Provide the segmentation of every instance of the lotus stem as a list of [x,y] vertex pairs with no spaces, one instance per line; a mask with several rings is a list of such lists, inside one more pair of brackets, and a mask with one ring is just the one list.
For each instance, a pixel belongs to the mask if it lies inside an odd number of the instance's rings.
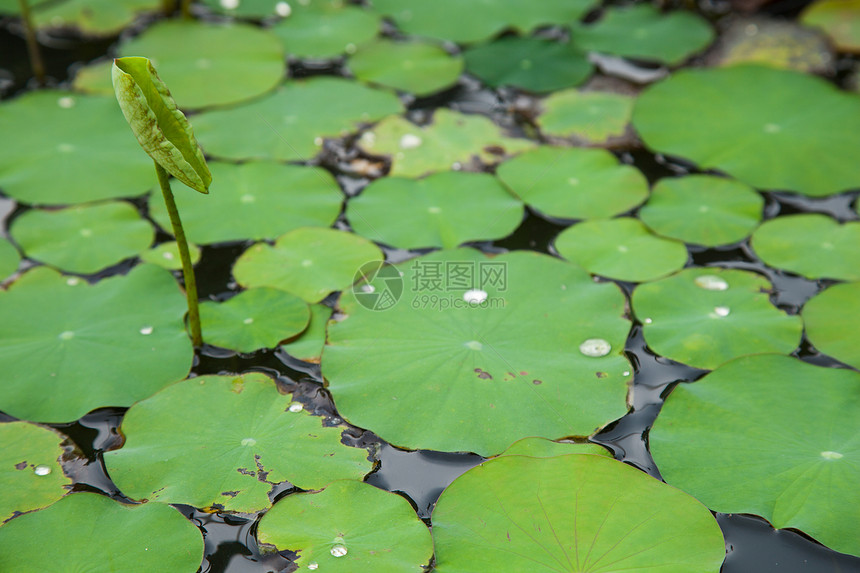
[[192,17],[190,8],[191,0],[182,0],[181,5],[181,12],[184,19],[191,19]]
[[27,0],[19,0],[21,16],[24,25],[29,59],[33,73],[39,85],[42,86],[45,84],[45,71],[36,35],[36,32],[32,22],[31,14]]
[[196,281],[185,235],[171,189],[167,171],[154,161],[156,171],[179,251],[183,271],[188,309],[188,316],[193,346],[198,347],[202,346],[202,333],[199,314]]

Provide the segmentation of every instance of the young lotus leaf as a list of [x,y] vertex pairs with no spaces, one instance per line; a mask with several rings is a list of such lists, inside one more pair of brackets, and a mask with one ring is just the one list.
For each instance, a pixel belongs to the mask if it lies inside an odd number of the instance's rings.
[[[343,195],[335,179],[329,172],[315,167],[284,165],[272,162],[250,162],[238,165],[214,162],[210,166],[215,180],[210,196],[204,197],[189,193],[176,195],[176,201],[188,240],[199,245],[249,239],[259,240],[276,237],[301,226],[330,226],[340,213]],[[150,215],[164,229],[171,230],[169,215],[160,196],[152,195],[149,204]]]
[[523,219],[523,204],[510,194],[492,175],[482,173],[442,172],[417,180],[394,177],[378,179],[366,187],[359,196],[348,202],[347,217],[353,229],[358,233],[377,242],[405,249],[429,247],[453,248],[465,242],[501,238],[513,232]]
[[[67,0],[59,3],[53,2],[48,6],[33,11],[33,23],[38,29],[76,28],[85,35],[94,36],[109,36],[116,35],[143,13],[157,11],[163,3],[161,0]],[[28,0],[31,5],[36,3]]]
[[536,93],[548,92],[578,85],[590,75],[592,68],[585,55],[576,45],[537,38],[506,37],[468,49],[464,54],[466,70],[492,87],[512,86]]
[[500,455],[520,455],[545,458],[574,453],[594,454],[609,457],[613,457],[604,447],[591,443],[568,443],[556,442],[542,438],[525,438],[515,442]]
[[257,536],[261,543],[273,545],[280,550],[287,549],[300,552],[296,562],[301,568],[316,569],[332,573],[351,573],[357,571],[372,571],[376,573],[422,572],[426,570],[433,552],[433,543],[427,526],[418,518],[409,502],[399,495],[385,491],[359,481],[341,480],[332,483],[320,492],[297,493],[286,497],[277,503],[260,520]]
[[688,253],[683,243],[655,236],[638,220],[625,217],[615,219],[587,221],[575,225],[563,231],[555,240],[555,248],[562,257],[578,264],[591,273],[619,280],[633,282],[643,282],[655,280],[681,269],[687,263]]
[[70,422],[96,408],[111,406],[127,406],[186,376],[193,358],[192,347],[182,323],[186,302],[170,272],[151,265],[138,265],[128,275],[104,279],[91,286],[77,277],[64,277],[44,266],[28,271],[5,292],[0,292],[0,338],[5,342],[0,348],[0,368],[4,373],[0,410],[17,418],[45,422]]
[[288,55],[298,58],[317,59],[315,60],[335,58],[344,53],[354,52],[357,47],[373,39],[379,31],[380,19],[378,15],[357,6],[335,4],[326,9],[298,9],[288,17],[271,27],[271,31],[280,38]]
[[8,494],[0,498],[0,524],[19,513],[23,513],[46,507],[65,495],[72,482],[64,473],[59,461],[65,452],[62,443],[66,438],[52,429],[23,422],[0,423],[0,440],[3,444],[3,448],[0,452],[0,488]]
[[729,513],[752,513],[766,518],[775,528],[796,528],[836,551],[860,556],[860,541],[855,528],[860,519],[860,504],[855,493],[860,476],[860,376],[856,371],[813,366],[791,357],[763,354],[733,359],[694,384],[680,384],[669,396],[650,433],[650,450],[666,482],[692,494],[714,511]]
[[60,500],[46,509],[19,517],[0,527],[0,569],[6,573],[28,573],[61,569],[67,571],[86,571],[90,573],[150,573],[154,571],[169,571],[173,573],[193,573],[198,570],[203,559],[204,543],[200,530],[177,510],[165,504],[151,503],[124,505],[105,496],[93,493],[75,493]]
[[263,348],[275,348],[278,343],[299,333],[307,327],[310,314],[307,304],[299,298],[280,290],[265,287],[245,290],[223,303],[205,302],[200,305],[201,321],[205,343],[247,353]]
[[34,204],[68,205],[119,197],[140,196],[154,185],[152,161],[141,152],[136,142],[129,136],[127,123],[117,111],[116,97],[82,95],[54,90],[32,91],[0,105],[0,132],[16,136],[0,138],[0,186],[5,194],[25,203]]
[[799,316],[786,314],[770,303],[768,294],[772,289],[770,283],[762,276],[747,271],[713,268],[689,268],[662,280],[638,286],[633,292],[632,306],[643,326],[645,340],[655,353],[698,368],[713,369],[730,359],[740,356],[768,352],[789,354],[799,345],[803,326]]
[[858,340],[856,323],[860,312],[860,283],[846,283],[831,286],[807,302],[804,306],[802,313],[806,336],[816,349],[856,368],[860,368],[860,345]]
[[819,28],[825,32],[839,51],[856,53],[860,52],[860,0],[818,0],[809,4],[801,14],[800,19],[801,23],[812,27]]
[[15,219],[9,233],[22,249],[27,257],[73,273],[92,274],[142,252],[153,243],[155,232],[151,224],[144,220],[133,206],[122,201],[98,204],[77,206],[56,210],[30,210]]
[[[323,351],[322,370],[341,415],[360,427],[371,428],[387,442],[407,448],[446,451],[472,451],[484,456],[501,453],[511,442],[530,435],[551,438],[588,434],[624,414],[630,366],[622,352],[630,323],[623,318],[624,300],[616,284],[597,284],[581,268],[534,252],[514,252],[490,258],[472,249],[438,251],[396,266],[402,275],[402,298],[385,311],[378,311],[349,290],[340,295],[339,308],[347,318],[328,324],[328,344]],[[391,276],[378,274],[371,284],[376,292],[395,291]]]
[[[181,270],[181,264],[179,251],[176,241],[159,244],[153,248],[139,254],[142,262],[155,264],[164,268],[172,270]],[[189,254],[192,265],[197,263],[200,259],[201,253],[200,248],[192,244],[189,247]]]
[[648,195],[648,183],[644,176],[632,166],[620,164],[616,157],[606,150],[542,146],[518,156],[502,164],[497,170],[498,178],[528,205],[548,216],[569,219],[584,219],[609,217],[628,211],[645,200]]
[[185,110],[235,103],[258,96],[274,88],[285,76],[284,54],[279,40],[270,32],[250,25],[237,23],[215,24],[189,20],[166,20],[152,26],[139,36],[120,46],[120,55],[134,55],[145,54],[153,61],[165,83],[170,86],[177,104]]
[[464,64],[461,56],[452,56],[438,44],[418,41],[397,42],[385,39],[380,39],[374,42],[365,44],[350,57],[347,64],[355,77],[362,81],[424,96],[452,86],[456,83],[463,69]]
[[841,224],[827,216],[819,214],[800,214],[780,217],[766,221],[752,234],[752,245],[757,255],[769,266],[792,272],[812,279],[823,278],[846,280],[860,280],[860,251],[856,248],[860,241],[860,223],[852,222]]
[[282,349],[292,356],[301,360],[309,362],[319,363],[322,352],[326,339],[326,325],[332,314],[332,308],[321,304],[312,304],[310,308],[310,321],[306,330],[293,340],[281,346]]
[[273,93],[251,103],[233,109],[205,112],[195,117],[195,130],[201,143],[209,155],[237,160],[250,159],[269,159],[285,161],[310,159],[320,151],[323,137],[339,137],[357,129],[360,123],[375,121],[390,114],[400,113],[404,107],[394,94],[370,88],[354,81],[330,77],[316,77],[306,80],[288,82]]
[[592,24],[580,24],[573,27],[573,36],[577,44],[583,49],[643,60],[657,61],[671,65],[677,65],[708,46],[714,38],[714,32],[706,20],[690,12],[674,11],[664,14],[651,4],[639,4],[627,7],[609,8],[600,20]]
[[640,219],[654,231],[663,236],[694,244],[714,246],[738,242],[746,238],[758,225],[761,220],[764,200],[755,190],[738,181],[709,175],[693,175],[684,177],[660,179],[654,186],[648,202],[639,210]]
[[626,95],[594,91],[584,92],[574,89],[557,92],[551,95],[543,101],[544,112],[536,118],[536,123],[544,134],[557,137],[569,138],[589,144],[598,145],[607,144],[611,139],[623,136],[627,130],[633,110],[634,99]]
[[0,283],[17,270],[21,259],[17,249],[6,239],[0,238]]
[[303,489],[319,488],[333,480],[344,478],[359,479],[372,468],[367,450],[349,447],[341,443],[342,427],[324,426],[320,417],[310,415],[288,394],[281,394],[273,381],[259,372],[240,376],[201,376],[174,384],[129,409],[120,428],[126,439],[122,449],[104,453],[105,466],[111,478],[124,494],[135,499],[186,504],[211,510],[254,513],[266,510],[272,505],[268,494],[277,486],[287,481]]
[[363,238],[351,233],[332,229],[314,228],[300,228],[279,237],[273,246],[263,243],[255,244],[239,257],[233,268],[233,274],[239,284],[246,288],[267,286],[283,290],[296,295],[310,303],[319,302],[332,292],[346,288],[353,284],[356,271],[369,262],[383,261],[384,256],[377,246]]
[[434,171],[457,169],[476,158],[484,163],[496,163],[504,153],[513,154],[535,146],[530,140],[506,137],[489,118],[477,115],[466,115],[440,107],[433,115],[433,123],[424,127],[418,126],[399,116],[392,116],[385,119],[372,130],[364,133],[357,144],[368,153],[392,156],[391,176],[418,177]]
[[725,544],[719,526],[707,508],[688,495],[655,479],[629,465],[601,456],[584,453],[545,458],[506,456],[487,461],[461,475],[442,493],[432,515],[437,572],[477,573],[491,571],[576,572],[592,571],[613,572],[646,571],[650,573],[718,573],[725,556]]
[[[756,188],[793,191],[812,196],[824,196],[860,186],[860,174],[856,167],[856,159],[860,153],[860,97],[843,92],[825,80],[801,73],[754,65],[740,65],[727,68],[681,71],[649,88],[639,96],[633,112],[633,123],[646,145],[655,151],[685,157],[697,163],[703,169],[719,169]],[[812,153],[817,158],[813,163],[809,159]]]

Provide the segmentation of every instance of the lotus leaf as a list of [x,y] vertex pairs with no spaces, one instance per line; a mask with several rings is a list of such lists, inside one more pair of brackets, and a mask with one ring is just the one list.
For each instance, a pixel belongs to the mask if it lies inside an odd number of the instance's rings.
[[636,168],[620,164],[614,155],[606,150],[542,146],[518,156],[502,164],[496,171],[500,180],[526,203],[543,214],[556,218],[581,219],[610,217],[628,211],[645,200],[648,195],[648,182]]
[[656,151],[688,158],[704,169],[719,169],[756,188],[793,191],[812,196],[824,196],[860,186],[860,174],[856,167],[856,159],[860,153],[860,96],[843,92],[824,80],[801,73],[754,65],[739,65],[721,69],[687,70],[678,72],[649,88],[639,96],[633,112],[633,123],[646,145]]
[[0,568],[6,573],[27,573],[57,570],[58,566],[67,571],[86,571],[90,573],[150,573],[154,571],[169,571],[173,573],[193,573],[198,570],[203,558],[204,543],[200,530],[177,510],[165,504],[155,503],[124,505],[102,495],[91,493],[75,493],[60,500],[46,509],[19,517],[0,527]]
[[760,514],[778,528],[797,528],[838,552],[860,555],[860,543],[855,526],[860,520],[860,505],[855,494],[860,474],[860,376],[856,371],[812,366],[792,357],[763,354],[734,359],[693,384],[679,384],[669,396],[650,433],[651,452],[666,482],[692,494],[715,512]]
[[586,454],[573,454],[546,458],[506,456],[487,461],[461,475],[442,494],[432,515],[436,562],[435,571],[466,573],[494,571],[575,572],[581,571],[624,572],[639,570],[654,573],[717,573],[725,556],[725,544],[718,524],[708,510],[693,498],[623,463],[601,456]]
[[[581,268],[534,252],[513,252],[490,258],[473,249],[439,251],[395,266],[403,274],[403,296],[385,311],[376,310],[350,290],[341,295],[338,306],[346,318],[328,325],[328,344],[323,351],[322,370],[341,415],[357,426],[371,428],[387,442],[403,447],[451,451],[472,451],[484,456],[498,454],[515,440],[529,436],[554,438],[589,434],[626,412],[625,397],[631,369],[622,351],[629,324],[623,317],[624,300],[616,284],[596,284]],[[393,290],[392,277],[378,275],[370,285],[379,293]],[[597,340],[599,351],[593,352]]]
[[766,221],[752,234],[752,245],[756,253],[766,264],[811,278],[826,278],[846,280],[860,280],[860,251],[856,248],[860,241],[860,223],[854,222],[840,224],[829,217],[819,214],[801,214],[780,217]]
[[800,21],[806,25],[822,29],[840,51],[856,53],[860,52],[860,0],[818,0],[807,5],[800,17]]
[[[150,249],[139,254],[142,262],[155,264],[164,268],[172,270],[181,270],[181,264],[179,250],[176,242],[170,242],[162,243],[151,249]],[[200,248],[192,244],[189,247],[189,253],[192,264],[196,264],[200,259],[201,254]]]
[[292,341],[282,345],[282,349],[292,356],[304,361],[319,363],[322,352],[326,339],[326,330],[327,322],[333,313],[331,308],[321,304],[312,304],[310,308],[310,321],[307,329]]
[[397,42],[385,39],[362,45],[348,60],[348,66],[355,76],[362,81],[424,96],[452,86],[457,82],[464,65],[462,57],[449,55],[441,46],[434,43],[417,41]]
[[76,420],[96,407],[127,406],[186,376],[193,358],[192,347],[182,323],[187,304],[171,273],[151,265],[138,265],[128,275],[104,279],[92,286],[77,277],[64,277],[45,267],[34,268],[23,275],[5,292],[0,292],[0,338],[5,342],[0,348],[0,368],[4,373],[0,402],[0,410],[18,418],[46,422],[66,422]]
[[[119,33],[142,13],[157,11],[162,5],[161,0],[67,0],[63,2],[53,2],[48,6],[33,11],[33,24],[39,29],[68,28],[76,28],[86,35],[101,36],[111,36]],[[31,5],[35,3],[28,0]]]
[[680,242],[655,236],[642,223],[635,219],[625,217],[616,219],[585,221],[563,231],[555,240],[555,248],[561,256],[580,265],[591,273],[619,280],[634,282],[643,282],[655,280],[681,269],[687,262],[688,254],[685,246]]
[[287,18],[274,25],[271,29],[282,41],[287,54],[298,58],[319,59],[335,58],[344,53],[354,52],[358,47],[371,40],[377,35],[380,25],[380,18],[375,14],[356,6],[348,6],[337,4],[325,10],[297,10]]
[[211,510],[254,513],[268,509],[271,503],[268,493],[276,486],[287,481],[303,489],[319,488],[333,480],[343,478],[360,478],[372,468],[366,450],[348,447],[341,443],[342,427],[324,426],[320,417],[310,415],[288,394],[281,394],[273,381],[259,372],[239,376],[200,376],[174,384],[129,409],[122,422],[121,431],[126,439],[122,449],[104,453],[105,465],[110,476],[123,493],[135,499],[187,504]]
[[523,204],[510,194],[492,175],[482,173],[442,172],[417,181],[398,177],[388,177],[376,180],[366,187],[359,196],[349,201],[346,215],[353,229],[358,233],[377,242],[405,249],[428,247],[453,248],[465,242],[501,238],[513,232],[523,219]]
[[0,238],[0,282],[2,282],[18,269],[21,258],[16,248],[6,239]]
[[[20,14],[20,7],[19,0],[0,0],[0,14]],[[29,0],[28,4],[32,9],[51,0]]]
[[632,306],[643,325],[645,339],[651,349],[659,355],[699,368],[713,369],[730,359],[740,356],[768,352],[789,354],[800,344],[802,328],[800,317],[786,314],[771,304],[768,295],[773,288],[765,278],[753,273],[740,270],[712,268],[690,268],[664,279],[636,287],[632,297]]
[[418,518],[409,502],[399,495],[382,490],[358,481],[340,480],[329,484],[323,491],[292,494],[277,503],[261,518],[257,535],[260,542],[300,552],[297,562],[302,568],[313,569],[334,573],[351,573],[357,571],[371,571],[378,573],[422,572],[426,570],[433,552],[433,543],[427,526]]
[[804,306],[802,314],[807,338],[818,350],[856,368],[860,368],[860,346],[857,334],[857,322],[860,310],[860,283],[846,283],[831,286],[808,301]]
[[113,59],[102,61],[98,61],[80,68],[75,74],[72,84],[73,89],[77,91],[100,95],[110,95],[115,97],[115,91],[112,83],[111,72],[113,64]]
[[[203,0],[203,4],[213,11],[236,17],[260,19],[271,16],[288,16],[292,11],[292,4],[282,0],[243,0],[239,1],[235,0]],[[304,0],[307,4],[310,0]],[[286,4],[286,8],[281,7]]]
[[56,210],[30,210],[15,219],[10,229],[10,234],[28,257],[72,273],[92,274],[142,252],[152,244],[155,233],[151,224],[144,220],[133,206],[125,202],[110,202],[99,204],[77,206]]
[[543,113],[537,117],[536,121],[542,132],[551,136],[569,138],[596,145],[607,144],[611,139],[623,136],[628,128],[633,109],[634,99],[625,95],[612,93],[571,89],[556,92],[543,101]]
[[613,456],[604,448],[596,444],[588,443],[570,443],[556,442],[542,438],[525,438],[515,442],[506,450],[500,455],[521,455],[545,458],[574,453],[583,453],[599,455],[609,457]]
[[0,489],[8,494],[0,499],[0,524],[19,513],[23,513],[46,507],[65,495],[72,482],[65,474],[59,460],[64,454],[62,443],[66,438],[52,429],[24,422],[0,423],[0,440],[3,444],[3,448],[0,452]]

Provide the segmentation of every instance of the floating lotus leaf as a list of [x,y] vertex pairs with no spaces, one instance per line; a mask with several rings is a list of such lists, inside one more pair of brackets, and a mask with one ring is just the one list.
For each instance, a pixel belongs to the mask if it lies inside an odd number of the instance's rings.
[[544,112],[537,117],[536,121],[542,132],[548,135],[573,139],[596,145],[608,143],[610,139],[624,136],[633,111],[634,98],[620,94],[593,91],[585,92],[572,89],[554,93],[543,101]]
[[111,198],[142,195],[155,184],[151,159],[141,152],[137,142],[130,136],[127,123],[118,111],[116,97],[83,95],[53,90],[33,91],[0,105],[0,132],[15,134],[15,137],[0,137],[0,186],[5,194],[25,203],[58,205],[83,203]]
[[378,179],[366,187],[359,196],[349,201],[346,215],[353,229],[358,233],[377,242],[405,249],[432,247],[453,248],[465,242],[501,238],[513,232],[523,219],[523,204],[510,194],[492,175],[482,173],[444,172],[419,180],[391,177]]
[[780,217],[766,221],[752,234],[752,245],[757,255],[769,266],[792,272],[810,278],[826,278],[846,280],[860,280],[860,250],[856,249],[860,241],[860,223],[852,222],[841,224],[827,216],[819,214],[800,214]]
[[314,228],[301,228],[290,232],[277,239],[273,247],[264,243],[256,244],[243,253],[236,262],[233,271],[234,277],[245,288],[268,286],[296,294],[308,302],[318,302],[332,292],[348,287],[353,284],[356,272],[366,263],[383,260],[384,256],[378,247],[369,241],[352,233],[332,229]]
[[92,274],[142,252],[152,244],[155,233],[151,224],[144,220],[133,206],[125,202],[111,202],[101,204],[76,206],[58,210],[30,210],[15,219],[10,229],[10,233],[27,257],[73,273]]
[[113,65],[113,59],[101,61],[81,67],[75,74],[72,84],[73,89],[76,91],[100,95],[110,95],[115,97],[115,91],[112,82],[111,73]]
[[415,41],[397,42],[385,39],[381,39],[374,42],[365,44],[350,57],[347,63],[349,68],[359,80],[415,94],[421,96],[428,95],[454,85],[463,69],[464,64],[461,56],[452,56],[440,46],[434,43]]
[[653,230],[663,236],[694,244],[714,246],[738,242],[746,238],[758,225],[761,220],[764,200],[755,190],[738,181],[709,175],[693,175],[684,177],[660,179],[654,186],[648,202],[639,210],[639,218]]
[[152,26],[139,36],[120,46],[120,55],[134,56],[144,54],[152,61],[181,109],[193,109],[239,102],[268,92],[281,82],[286,72],[283,50],[279,40],[270,32],[250,25],[238,23],[216,24],[185,20],[165,20]]
[[380,26],[379,16],[365,9],[355,6],[336,4],[327,9],[317,10],[298,9],[287,18],[274,25],[270,28],[282,41],[287,54],[298,58],[319,59],[335,58],[344,53],[354,52],[357,47],[373,39],[378,33]]
[[0,423],[0,440],[3,444],[3,448],[0,452],[0,488],[9,494],[0,499],[0,524],[18,513],[23,513],[46,507],[65,495],[71,486],[71,481],[64,473],[59,461],[65,452],[62,443],[66,437],[49,428],[23,422]]
[[340,78],[318,77],[306,80],[289,82],[274,92],[252,103],[232,109],[202,113],[194,118],[195,133],[208,154],[228,159],[272,159],[282,161],[310,159],[320,151],[323,137],[339,137],[357,129],[360,123],[375,121],[385,116],[401,112],[404,107],[394,94],[366,87],[357,82]]
[[[819,78],[800,73],[753,65],[740,65],[727,68],[681,71],[649,88],[639,96],[633,113],[633,123],[646,145],[656,151],[688,158],[704,169],[719,169],[756,188],[794,191],[812,196],[823,196],[860,186],[860,174],[856,167],[856,159],[860,153],[860,96],[839,91],[834,85]],[[817,161],[808,161],[813,154]]]
[[581,84],[590,74],[593,68],[577,45],[535,38],[506,37],[468,49],[464,54],[466,70],[492,87],[513,86],[532,92],[548,92]]
[[[188,240],[198,244],[207,244],[250,239],[260,240],[275,237],[297,228],[307,226],[330,226],[338,216],[344,196],[333,176],[321,168],[278,164],[273,162],[250,162],[239,165],[213,162],[210,166],[214,179],[210,195],[204,197],[191,193],[177,194],[175,198]],[[171,229],[168,213],[160,196],[152,194],[149,204],[151,216],[164,229]]]
[[1,282],[17,270],[21,259],[17,249],[7,240],[0,238],[0,282]]
[[644,201],[648,195],[648,183],[644,176],[634,167],[620,164],[616,157],[606,150],[542,146],[518,156],[502,164],[497,170],[497,177],[527,204],[548,216],[571,219],[584,219],[609,217],[628,211]]
[[609,457],[613,456],[604,448],[596,444],[588,443],[568,443],[556,442],[542,438],[525,438],[513,443],[502,455],[521,455],[545,458],[574,453],[583,453],[599,455]]
[[435,171],[455,169],[475,158],[485,163],[496,163],[504,153],[513,154],[535,146],[529,140],[506,137],[492,121],[484,116],[463,114],[440,107],[433,115],[433,123],[427,126],[418,126],[399,116],[392,116],[385,119],[372,130],[364,133],[357,143],[368,153],[392,156],[391,176],[416,177]]
[[638,220],[625,217],[615,219],[586,221],[575,225],[563,231],[555,240],[555,248],[561,256],[580,265],[591,273],[619,280],[634,282],[652,281],[681,269],[687,261],[688,253],[683,243],[658,237],[652,233]]
[[126,439],[122,449],[104,453],[105,466],[111,478],[124,494],[136,499],[186,504],[201,508],[248,513],[260,512],[270,507],[269,492],[277,485],[287,481],[303,489],[317,489],[337,478],[359,479],[373,468],[366,450],[348,447],[341,443],[342,427],[323,426],[322,418],[310,415],[288,394],[281,394],[272,380],[259,372],[240,376],[200,376],[174,384],[129,409],[122,422],[121,431]]
[[808,301],[804,306],[802,314],[807,338],[818,350],[856,368],[860,368],[860,345],[858,339],[856,326],[860,310],[860,283],[846,283],[831,286]]
[[860,520],[860,505],[855,494],[860,473],[860,374],[853,371],[813,366],[791,357],[765,354],[734,359],[693,384],[680,384],[669,396],[650,433],[651,452],[666,482],[692,494],[715,512],[760,514],[778,528],[796,528],[838,552],[860,555],[860,543],[855,526]]
[[709,511],[693,498],[626,464],[601,456],[585,454],[574,454],[547,458],[505,456],[485,462],[461,475],[442,493],[432,515],[436,562],[435,571],[466,573],[493,571],[572,572],[584,571],[623,572],[638,570],[653,573],[718,573],[725,556],[725,545],[719,526]]
[[[260,19],[273,16],[287,16],[293,11],[292,4],[283,0],[203,0],[202,4],[206,5],[212,11],[235,17]],[[310,0],[305,0],[306,3]]]
[[310,308],[310,321],[307,329],[295,339],[281,346],[282,349],[292,356],[301,360],[317,363],[319,362],[326,339],[326,330],[327,322],[333,313],[331,308],[321,304],[312,304]]
[[[532,252],[514,252],[489,258],[471,248],[437,252],[396,265],[403,274],[403,297],[387,310],[375,310],[348,290],[342,294],[338,304],[346,319],[328,324],[328,344],[323,351],[322,370],[341,415],[359,427],[371,428],[386,441],[406,448],[475,452],[485,456],[501,453],[512,441],[529,436],[555,438],[588,434],[624,414],[630,366],[622,352],[630,323],[623,318],[624,299],[616,285],[595,283],[582,269],[559,260]],[[372,284],[379,293],[391,288],[379,274]]]
[[63,2],[53,2],[49,6],[34,10],[32,14],[33,24],[39,29],[66,28],[76,28],[86,35],[97,36],[109,36],[116,35],[143,13],[157,11],[162,5],[162,0],[67,0]]
[[786,314],[771,304],[768,297],[772,287],[764,277],[747,271],[713,268],[689,268],[662,280],[638,286],[633,292],[632,305],[637,316],[643,323],[643,332],[649,347],[659,355],[699,368],[712,369],[735,357],[766,352],[789,354],[799,345],[803,326],[799,316]]
[[[20,7],[19,0],[0,0],[0,14],[12,14],[16,15],[20,13]],[[28,3],[31,9],[47,2],[51,0],[29,0]]]
[[205,302],[200,305],[201,323],[204,333],[204,341],[210,344],[247,353],[263,348],[275,348],[278,343],[299,333],[307,327],[310,314],[307,304],[297,297],[281,290],[263,287],[244,291],[222,303]]
[[351,573],[357,571],[371,571],[378,573],[422,572],[426,570],[433,552],[433,543],[427,526],[418,518],[409,502],[401,496],[358,481],[340,480],[332,483],[320,492],[299,493],[287,496],[266,513],[260,521],[257,537],[260,542],[299,552],[297,562],[301,568],[316,569],[332,573]]
[[152,265],[138,265],[128,275],[104,279],[92,286],[75,277],[63,277],[51,269],[40,267],[27,272],[0,296],[0,368],[4,373],[0,401],[0,410],[17,418],[47,422],[67,422],[76,420],[96,407],[127,406],[186,376],[194,354],[182,322],[187,303],[170,273]]
[[198,570],[203,559],[204,543],[200,530],[177,510],[165,504],[151,503],[136,505],[123,505],[105,496],[93,493],[75,493],[58,501],[49,508],[16,518],[0,528],[0,567],[6,573],[27,573],[57,570],[58,566],[67,571],[86,571],[90,573],[112,573],[119,571],[130,573],[149,573],[155,571],[170,571],[174,573],[193,573]]
[[[160,244],[153,248],[139,254],[142,262],[155,264],[164,268],[172,270],[180,270],[182,267],[178,247],[175,241]],[[189,252],[192,265],[196,264],[200,259],[201,254],[200,248],[193,244],[189,244]]]
[[800,22],[806,25],[822,29],[840,51],[856,53],[860,52],[860,0],[818,0],[809,4],[800,15]]

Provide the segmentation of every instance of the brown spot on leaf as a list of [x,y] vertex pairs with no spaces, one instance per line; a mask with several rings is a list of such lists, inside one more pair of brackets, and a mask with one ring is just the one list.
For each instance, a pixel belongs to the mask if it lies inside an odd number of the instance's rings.
[[489,373],[485,371],[480,368],[475,368],[474,371],[476,372],[479,379],[492,379],[492,375]]
[[227,491],[221,492],[220,496],[231,497],[236,497],[240,491],[236,490],[238,491]]
[[247,468],[237,468],[237,470],[240,474],[248,476],[256,476],[256,472],[253,471]]
[[14,465],[14,467],[18,470],[22,470],[26,469],[27,465],[28,465],[26,461],[23,461]]
[[529,374],[525,371],[521,371],[520,374],[522,376],[526,376]]
[[595,373],[597,378],[602,379],[602,378],[606,378],[608,375],[607,373],[598,371],[598,372]]
[[537,379],[535,379],[531,382],[535,385],[539,385],[542,384],[542,381]]

